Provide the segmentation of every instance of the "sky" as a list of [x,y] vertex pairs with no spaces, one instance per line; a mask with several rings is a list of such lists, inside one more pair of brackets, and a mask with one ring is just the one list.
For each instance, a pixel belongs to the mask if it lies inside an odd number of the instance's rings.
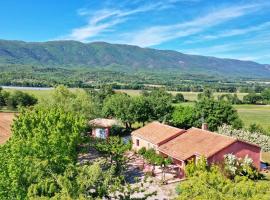
[[111,43],[127,44],[159,49],[174,50],[184,53],[255,61],[261,63],[266,63],[270,64],[270,0],[41,0],[0,0],[0,39],[29,41],[34,42],[40,42],[54,40],[74,40],[84,42],[103,41]]

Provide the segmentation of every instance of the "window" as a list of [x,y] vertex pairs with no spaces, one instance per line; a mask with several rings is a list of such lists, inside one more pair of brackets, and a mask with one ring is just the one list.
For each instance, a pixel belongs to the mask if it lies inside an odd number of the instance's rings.
[[136,139],[136,145],[139,146],[139,139]]

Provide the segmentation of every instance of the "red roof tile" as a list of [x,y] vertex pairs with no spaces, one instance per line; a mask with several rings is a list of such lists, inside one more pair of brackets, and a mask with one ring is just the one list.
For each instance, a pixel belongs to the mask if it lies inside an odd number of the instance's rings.
[[151,122],[145,126],[132,132],[131,134],[134,136],[136,136],[148,141],[152,143],[153,144],[159,145],[161,143],[169,139],[171,139],[179,135],[185,131],[185,130],[177,128],[167,125],[157,122]]
[[196,154],[205,156],[207,158],[211,156],[221,150],[237,141],[237,139],[227,136],[222,135],[212,132],[196,128],[191,128],[184,133],[177,137],[160,146],[158,150],[176,159],[181,160],[185,160]]

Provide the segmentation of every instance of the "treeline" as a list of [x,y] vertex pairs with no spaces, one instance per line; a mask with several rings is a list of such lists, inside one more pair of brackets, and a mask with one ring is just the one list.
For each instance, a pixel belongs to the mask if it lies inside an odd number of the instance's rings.
[[264,90],[260,93],[250,93],[247,95],[243,97],[243,102],[247,103],[248,104],[270,104],[270,89],[266,89]]
[[137,96],[130,96],[124,93],[115,93],[111,86],[106,86],[98,90],[87,90],[91,95],[98,106],[100,116],[118,119],[124,123],[127,129],[132,129],[132,125],[136,123],[144,124],[147,122],[155,120],[168,123],[181,128],[200,127],[203,122],[208,123],[210,130],[215,130],[224,123],[231,125],[235,128],[241,128],[243,124],[238,115],[236,110],[232,106],[231,102],[224,100],[215,100],[213,95],[210,91],[202,93],[199,99],[195,105],[195,107],[183,106],[174,106],[173,102],[183,102],[184,100],[183,95],[179,94],[174,96],[163,89],[157,89],[150,91],[143,91],[141,95]]
[[111,84],[114,89],[123,89],[146,90],[153,89],[156,87],[163,87],[169,91],[198,92],[203,92],[205,88],[209,88],[215,92],[221,92],[234,93],[236,92],[249,93],[253,92],[258,93],[262,92],[265,88],[270,87],[267,83],[237,79],[232,80],[206,76],[204,75],[199,76],[197,75],[184,75],[177,72],[173,73],[157,72],[154,73],[141,71],[137,72],[131,72],[113,71],[113,69],[81,68],[79,67],[75,68],[60,68],[27,66],[0,66],[0,85],[15,86],[42,87],[54,87],[61,84],[69,87],[90,88],[97,88],[104,84]]
[[12,92],[4,91],[0,86],[0,110],[2,107],[6,107],[9,109],[16,109],[21,106],[25,107],[34,105],[38,102],[37,98],[24,92],[16,90],[17,91]]

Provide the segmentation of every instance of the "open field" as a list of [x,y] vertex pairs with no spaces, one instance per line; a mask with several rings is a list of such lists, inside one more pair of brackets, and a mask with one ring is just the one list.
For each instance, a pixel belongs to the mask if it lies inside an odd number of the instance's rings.
[[1,113],[0,111],[0,144],[2,144],[6,142],[9,138],[11,134],[11,125],[15,115],[14,113]]
[[[33,95],[39,99],[43,98],[47,99],[45,98],[50,98],[51,94],[52,94],[52,90],[33,90],[25,89],[21,89],[18,91],[26,92],[32,95]],[[15,89],[3,89],[10,92],[15,91]]]
[[235,107],[237,110],[239,114],[241,119],[244,121],[245,125],[245,126],[249,126],[250,124],[255,123],[260,124],[264,129],[269,130],[270,130],[270,105],[235,105]]
[[[182,93],[184,95],[185,99],[189,101],[193,101],[197,100],[197,95],[198,97],[199,92],[184,92],[168,91],[174,95],[178,93]],[[132,96],[136,96],[141,94],[141,90],[128,90],[122,89],[124,90],[119,89],[121,90],[115,90],[118,92],[123,92],[128,94]],[[237,93],[238,97],[242,100],[243,98],[247,93]],[[228,93],[214,93],[214,96],[217,97],[223,94],[230,94]]]

